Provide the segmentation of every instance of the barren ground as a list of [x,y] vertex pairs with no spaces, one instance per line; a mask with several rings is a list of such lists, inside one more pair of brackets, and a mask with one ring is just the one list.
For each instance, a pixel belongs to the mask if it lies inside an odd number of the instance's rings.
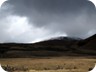
[[12,58],[0,59],[0,62],[5,70],[8,70],[10,72],[88,72],[88,70],[92,69],[94,66],[96,62],[96,58],[90,57],[46,57],[38,58],[35,57],[31,58]]

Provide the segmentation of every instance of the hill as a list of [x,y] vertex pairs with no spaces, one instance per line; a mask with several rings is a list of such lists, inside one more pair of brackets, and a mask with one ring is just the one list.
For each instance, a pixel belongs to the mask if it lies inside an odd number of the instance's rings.
[[86,39],[79,42],[78,45],[78,49],[83,52],[89,54],[91,54],[96,55],[96,34]]
[[44,56],[76,56],[83,55],[81,56],[86,55],[96,55],[96,43],[95,45],[96,41],[96,35],[94,35],[86,39],[83,39],[85,40],[79,38],[65,37],[58,37],[43,41],[31,44],[14,43],[1,43],[0,45],[0,49],[1,57],[26,57],[41,56],[39,57]]

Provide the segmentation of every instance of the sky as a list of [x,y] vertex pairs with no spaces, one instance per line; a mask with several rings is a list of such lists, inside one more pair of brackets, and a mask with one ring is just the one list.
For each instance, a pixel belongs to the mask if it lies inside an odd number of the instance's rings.
[[24,43],[28,43],[37,42],[42,40],[49,39],[53,37],[64,36],[75,37],[82,38],[86,38],[96,33],[96,12],[95,5],[91,2],[87,0],[8,0],[1,6],[0,11],[0,42],[11,42]]

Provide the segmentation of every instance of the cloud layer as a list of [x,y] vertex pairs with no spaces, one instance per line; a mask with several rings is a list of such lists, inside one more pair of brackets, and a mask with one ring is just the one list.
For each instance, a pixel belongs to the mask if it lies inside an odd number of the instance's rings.
[[6,41],[13,42],[31,42],[40,40],[56,36],[62,35],[66,35],[70,36],[75,37],[85,38],[96,33],[96,13],[95,6],[90,2],[86,0],[8,0],[2,7],[2,9],[0,11],[0,36],[1,34],[0,41],[2,42]]

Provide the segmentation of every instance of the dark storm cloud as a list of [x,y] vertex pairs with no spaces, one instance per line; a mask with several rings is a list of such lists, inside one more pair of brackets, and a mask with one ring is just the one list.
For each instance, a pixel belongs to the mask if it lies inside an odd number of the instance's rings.
[[94,21],[96,17],[94,16],[96,16],[95,13],[96,15],[95,7],[92,3],[86,0],[9,0],[9,4],[13,5],[13,14],[20,15],[20,16],[24,16],[28,17],[29,21],[35,25],[35,26],[40,27],[44,26],[45,27],[48,29],[50,29],[55,32],[56,31],[65,32],[70,36],[75,36],[84,37],[88,32],[89,31],[94,28],[96,21]]
[[[59,33],[65,33],[69,36],[73,36],[80,37],[84,38],[89,36],[95,33],[96,33],[96,11],[95,7],[92,3],[87,0],[9,0],[6,2],[6,6],[7,4],[11,6],[10,8],[9,6],[11,14],[12,15],[23,17],[27,17],[29,22],[29,25],[31,25],[37,28],[43,28],[49,31],[49,34]],[[44,35],[47,36],[48,34]],[[34,35],[35,37],[35,34]]]

